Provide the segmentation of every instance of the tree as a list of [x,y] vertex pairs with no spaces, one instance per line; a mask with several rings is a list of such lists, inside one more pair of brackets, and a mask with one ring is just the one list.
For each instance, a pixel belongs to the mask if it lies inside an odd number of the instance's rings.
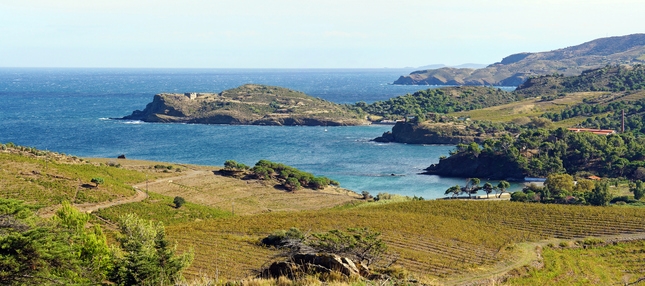
[[193,252],[186,252],[181,255],[177,255],[165,236],[165,229],[161,223],[144,220],[131,213],[120,218],[119,225],[120,233],[116,239],[122,250],[113,254],[114,267],[109,276],[109,280],[119,285],[170,285],[176,282],[181,276],[181,272],[192,262]]
[[604,181],[596,182],[596,186],[592,192],[588,194],[587,200],[591,205],[600,206],[604,206],[608,205],[612,198],[612,194],[609,191],[609,186],[608,182]]
[[69,285],[96,285],[101,283],[112,266],[106,240],[98,225],[91,228],[85,228],[90,216],[75,210],[69,203],[64,202],[62,207],[51,220],[43,220],[34,215],[33,210],[26,206],[21,201],[0,199],[0,222],[2,223],[0,235],[0,285],[50,285],[54,284]]
[[645,185],[642,181],[638,180],[633,184],[630,184],[630,193],[631,191],[634,195],[634,199],[636,200],[639,200],[644,196],[645,192]]
[[484,192],[487,194],[487,199],[489,198],[489,194],[493,192],[494,188],[494,187],[490,182],[486,182],[483,187]]
[[547,178],[544,184],[554,196],[558,196],[563,192],[565,193],[573,191],[574,189],[573,177],[568,174],[550,174]]
[[176,208],[180,208],[184,203],[185,205],[185,199],[182,197],[177,196],[173,199],[173,203],[174,203]]
[[461,191],[461,187],[458,184],[447,189],[444,194],[447,195],[451,194],[451,197],[455,198],[454,197],[459,195]]
[[479,189],[480,189],[479,185],[481,181],[480,180],[479,178],[470,178],[465,188],[465,190],[469,197],[470,199],[472,194],[476,194]]
[[291,177],[287,179],[283,185],[288,191],[295,191],[301,188],[301,186],[300,182],[297,178]]
[[510,183],[504,180],[502,180],[498,183],[497,187],[500,191],[498,198],[501,198],[501,195],[510,187]]
[[99,185],[104,183],[104,179],[100,177],[95,177],[91,179],[91,182],[94,183],[97,188],[98,188]]

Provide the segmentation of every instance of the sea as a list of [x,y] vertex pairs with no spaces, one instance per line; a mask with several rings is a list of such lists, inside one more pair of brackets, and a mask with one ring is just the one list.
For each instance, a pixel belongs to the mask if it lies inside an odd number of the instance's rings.
[[123,153],[127,158],[202,165],[221,166],[228,159],[251,165],[262,159],[283,163],[318,176],[326,176],[339,182],[341,186],[359,193],[366,191],[373,195],[387,193],[421,197],[428,199],[443,198],[445,190],[454,185],[467,183],[465,178],[451,178],[419,174],[428,166],[439,161],[439,156],[448,156],[454,145],[421,145],[390,143],[375,143],[372,139],[391,129],[392,125],[382,125],[339,127],[206,125],[113,120],[143,109],[157,93],[218,92],[249,83],[279,86],[301,91],[309,95],[342,104],[349,104],[361,101],[369,103],[437,86],[403,86],[390,84],[400,76],[408,74],[411,70],[399,69],[172,69],[0,68],[0,143],[11,143],[83,157],[98,157],[115,158]]

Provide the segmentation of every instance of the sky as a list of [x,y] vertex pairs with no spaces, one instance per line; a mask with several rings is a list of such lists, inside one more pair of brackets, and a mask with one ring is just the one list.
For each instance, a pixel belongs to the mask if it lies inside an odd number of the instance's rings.
[[547,51],[576,45],[599,38],[645,32],[645,0],[410,0],[404,1],[364,0],[183,0],[0,0],[0,67],[111,67],[134,68],[387,68],[415,67],[433,64],[459,65],[465,63],[492,64],[513,53]]

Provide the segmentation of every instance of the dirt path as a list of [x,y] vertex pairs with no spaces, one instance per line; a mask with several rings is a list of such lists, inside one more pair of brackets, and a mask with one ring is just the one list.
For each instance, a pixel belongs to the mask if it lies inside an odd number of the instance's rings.
[[[72,204],[75,208],[82,212],[91,213],[101,209],[124,204],[143,201],[148,197],[147,193],[145,192],[146,186],[148,186],[166,182],[172,182],[172,180],[184,179],[192,177],[208,175],[211,172],[200,170],[192,170],[180,176],[161,178],[154,181],[140,183],[133,185],[136,192],[134,196],[125,198],[121,198],[116,200],[97,203]],[[45,218],[51,218],[60,207],[60,205],[54,206],[43,209],[39,212],[39,216]]]
[[[541,249],[550,243],[556,245],[563,241],[581,240],[579,239],[558,239],[554,238],[532,243],[519,243],[514,246],[518,248],[517,256],[511,261],[503,262],[493,266],[490,270],[477,273],[466,274],[462,276],[451,277],[444,280],[438,280],[443,285],[496,285],[500,284],[500,280],[504,277],[508,275],[510,271],[526,266],[530,266],[534,267],[543,263],[541,253]],[[599,236],[593,237],[603,239],[607,244],[617,242],[624,242],[641,240],[645,240],[645,232],[639,233],[604,236]]]

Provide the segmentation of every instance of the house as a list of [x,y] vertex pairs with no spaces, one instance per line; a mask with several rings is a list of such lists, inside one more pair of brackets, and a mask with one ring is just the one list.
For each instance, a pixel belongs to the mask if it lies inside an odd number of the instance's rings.
[[586,177],[590,180],[594,180],[599,181],[602,179],[600,177],[593,175]]
[[612,130],[593,129],[587,128],[568,128],[569,131],[576,132],[590,132],[597,135],[603,135],[608,136],[606,135],[616,134],[616,131]]
[[188,97],[189,99],[193,100],[197,98],[197,93],[185,93],[184,95]]

